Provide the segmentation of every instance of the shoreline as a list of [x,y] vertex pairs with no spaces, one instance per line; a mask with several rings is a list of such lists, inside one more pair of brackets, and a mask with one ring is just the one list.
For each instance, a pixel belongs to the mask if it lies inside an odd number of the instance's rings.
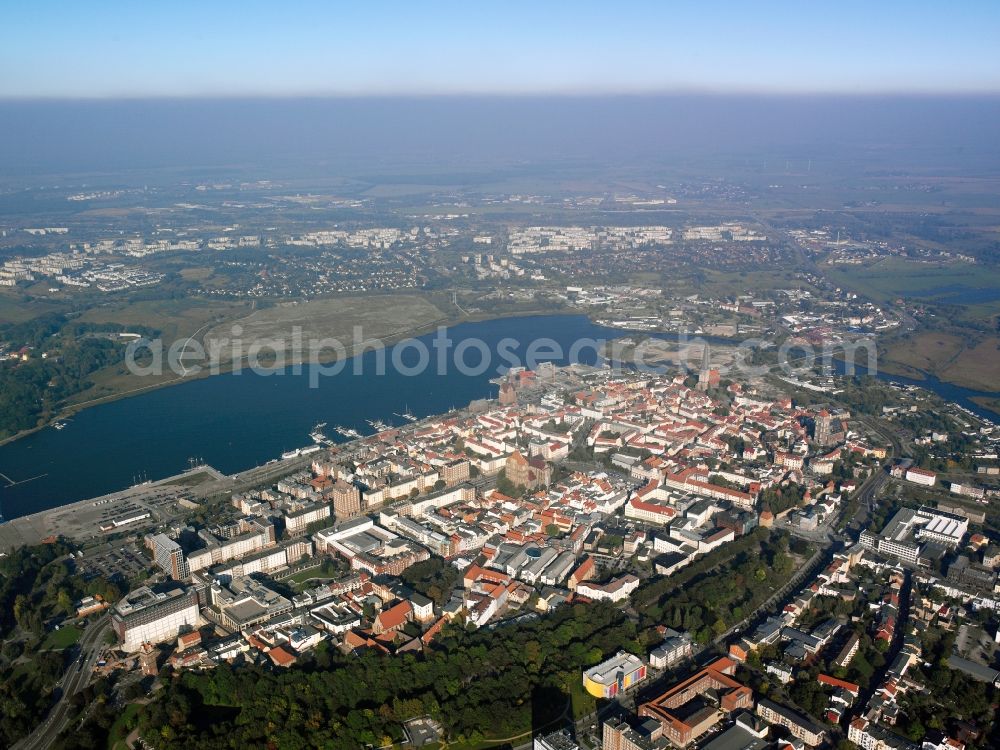
[[996,397],[984,396],[974,396],[969,399],[980,407],[994,413],[1000,417],[1000,396]]
[[[137,396],[160,389],[207,378],[229,374],[233,369],[231,360],[214,373],[203,370],[190,375],[177,377],[67,405],[61,408],[43,423],[0,440],[0,447],[16,441],[50,427],[55,423],[72,417],[81,412],[93,407]],[[584,315],[594,322],[589,314],[567,310],[530,310],[506,313],[474,315],[465,314],[457,318],[442,317],[432,322],[380,337],[381,341],[389,347],[409,338],[415,338],[432,333],[440,326],[449,328],[466,323],[477,323],[510,318],[546,315]],[[327,365],[337,361],[337,357],[321,357],[318,363]],[[348,361],[357,355],[354,346],[346,357]],[[285,366],[293,366],[297,362],[289,360]],[[246,363],[248,359],[241,359],[241,364]]]
[[[424,324],[388,334],[377,338],[388,348],[402,341],[430,334],[440,327],[450,328],[467,323],[477,323],[536,316],[584,316],[593,324],[619,332],[621,336],[635,335],[658,336],[677,332],[655,330],[634,330],[600,323],[594,312],[562,308],[555,310],[530,309],[496,313],[469,314],[459,307],[462,312],[454,317],[446,315]],[[231,373],[234,367],[232,360],[225,362],[215,373],[204,369],[189,375],[182,375],[133,388],[66,405],[54,413],[43,423],[1,439],[0,447],[22,439],[91,408],[188,382]],[[1000,417],[1000,395],[1000,391],[983,391],[956,383],[907,366],[895,366],[890,360],[889,367],[879,369],[890,376],[896,375],[916,382],[922,387],[934,391],[933,380],[944,386],[970,391],[965,397],[982,408]],[[739,337],[713,336],[723,346],[741,341]],[[335,355],[318,358],[318,363],[326,365],[339,360]],[[352,345],[347,361],[357,356],[358,345]],[[288,359],[286,367],[305,363],[300,360]],[[240,365],[248,364],[249,357],[240,359]]]
[[[0,553],[23,545],[40,543],[49,536],[63,536],[83,544],[101,540],[102,534],[105,542],[118,533],[132,533],[149,527],[149,523],[126,524],[108,532],[86,533],[81,524],[87,524],[90,531],[101,518],[113,517],[114,512],[148,509],[152,515],[147,519],[157,525],[167,520],[183,516],[183,512],[164,512],[165,503],[148,502],[159,493],[189,512],[205,505],[211,498],[221,494],[229,495],[267,483],[309,466],[314,459],[312,453],[285,458],[277,458],[227,475],[208,464],[199,464],[179,473],[133,485],[101,495],[81,499],[0,522]],[[334,442],[325,448],[340,449],[373,438],[374,434]],[[442,415],[436,414],[421,418],[403,427],[415,428]],[[207,475],[207,479],[192,485],[185,480],[202,474]],[[197,500],[183,497],[193,495]],[[455,410],[461,413],[465,406]]]
[[[189,512],[202,505],[213,495],[238,491],[245,485],[258,484],[273,475],[289,473],[308,464],[312,457],[297,456],[289,459],[278,459],[228,476],[208,464],[201,464],[176,474],[126,487],[101,495],[85,498],[16,517],[0,523],[0,551],[11,549],[20,545],[37,544],[52,536],[63,536],[83,544],[102,539],[106,541],[118,533],[131,533],[149,526],[145,521],[154,521],[158,524],[184,514],[173,510],[175,504]],[[137,513],[148,512],[150,516],[134,523],[126,523],[105,533],[98,528],[99,522]],[[202,474],[206,475],[206,480],[191,484],[184,481]],[[197,500],[187,499],[186,495],[195,496]]]
[[[477,323],[523,317],[560,315],[579,315],[585,317],[593,324],[621,332],[621,336],[641,334],[647,335],[677,333],[669,331],[635,330],[602,324],[596,319],[593,312],[567,309],[549,310],[536,309],[497,313],[468,314],[463,310],[459,317],[452,318],[446,315],[431,322],[389,334],[379,338],[388,348],[408,338],[416,338],[434,332],[440,325],[448,328],[467,323]],[[233,365],[230,360],[215,373],[204,371],[177,377],[67,405],[51,416],[46,422],[4,438],[0,439],[0,447],[29,436],[90,408],[188,382],[231,373]],[[1000,411],[980,401],[990,401],[1000,405],[1000,391],[984,391],[934,376],[937,381],[946,386],[971,391],[975,394],[967,397],[981,407],[1000,416]],[[879,369],[885,373],[920,382],[922,387],[932,390],[930,373],[890,362],[889,367]],[[738,337],[713,336],[711,338],[735,343],[743,340]],[[335,357],[320,357],[318,362],[325,365],[337,361]],[[356,355],[356,347],[352,346],[351,352],[345,357],[348,361]],[[292,366],[298,363],[289,359],[285,366]],[[241,366],[249,359],[240,359]]]
[[[258,485],[272,477],[281,476],[307,465],[312,459],[300,455],[286,458],[279,458],[226,475],[205,463],[176,474],[122,488],[102,495],[84,498],[12,518],[0,524],[0,549],[21,544],[34,543],[54,534],[62,533],[71,538],[92,540],[115,535],[118,530],[97,533],[94,517],[101,516],[106,522],[116,503],[126,502],[126,511],[135,511],[135,504],[147,508],[150,493],[173,494],[173,504],[184,504],[178,499],[181,494],[198,498],[197,505],[216,496]],[[543,316],[577,316],[593,322],[592,316],[565,310],[559,313],[529,311],[496,315],[468,316],[464,319],[450,323],[448,327],[469,323],[474,323]],[[394,342],[435,330],[441,323],[440,319],[393,335]],[[152,517],[163,516],[158,521],[168,520],[179,511],[160,500]],[[333,447],[348,446],[372,436],[365,435],[334,443]],[[166,386],[189,378],[179,378],[138,390],[144,391]],[[207,479],[193,483],[182,481],[200,473],[209,475]],[[988,411],[994,411],[989,405],[980,403],[977,398],[969,398]],[[80,527],[80,517],[86,517],[87,533]],[[108,397],[113,400],[131,395],[135,391]],[[99,404],[104,400],[91,402],[77,411]],[[649,335],[657,332],[633,331],[632,334]],[[929,382],[916,385],[932,391]],[[212,373],[204,372],[191,377],[209,377]],[[120,530],[126,532],[139,527],[130,525]],[[631,333],[625,329],[611,328],[625,335]],[[430,416],[412,423],[418,426]],[[982,398],[989,398],[991,394],[983,394]]]

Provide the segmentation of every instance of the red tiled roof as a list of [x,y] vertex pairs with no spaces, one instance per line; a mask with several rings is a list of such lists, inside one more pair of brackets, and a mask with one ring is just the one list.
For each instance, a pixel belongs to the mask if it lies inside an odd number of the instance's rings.
[[436,622],[422,635],[421,639],[424,644],[430,644],[434,638],[439,633],[446,621],[446,617],[442,617]]
[[288,666],[292,664],[296,661],[296,657],[281,646],[277,646],[269,651],[268,654],[269,658],[273,661],[276,666]]
[[391,630],[402,626],[408,619],[412,611],[412,606],[409,601],[405,600],[382,612],[376,618],[377,626],[383,631]]
[[832,686],[842,688],[856,695],[860,692],[860,687],[856,684],[843,680],[824,674],[820,674],[817,678],[818,682]]

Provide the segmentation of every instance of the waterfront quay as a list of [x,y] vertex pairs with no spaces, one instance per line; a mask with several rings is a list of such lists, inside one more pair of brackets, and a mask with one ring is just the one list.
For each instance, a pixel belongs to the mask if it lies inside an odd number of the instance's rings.
[[158,480],[135,485],[120,491],[19,517],[0,524],[0,552],[6,553],[19,546],[37,544],[50,537],[62,536],[81,544],[97,542],[117,533],[137,533],[188,514],[209,499],[264,483],[308,465],[310,456],[299,456],[294,458],[275,461],[232,475],[225,475],[209,465],[200,465],[181,473]]

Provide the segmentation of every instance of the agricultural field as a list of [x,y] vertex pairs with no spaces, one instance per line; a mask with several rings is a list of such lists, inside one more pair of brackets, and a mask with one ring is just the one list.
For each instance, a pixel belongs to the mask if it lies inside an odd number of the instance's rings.
[[995,291],[1000,288],[1000,270],[981,265],[964,262],[927,262],[891,257],[872,264],[846,267],[828,267],[823,269],[831,281],[880,302],[890,302],[903,296],[912,300],[963,305],[974,309],[979,318],[1000,312],[1000,296]]
[[66,305],[58,301],[23,295],[20,290],[14,290],[3,287],[0,291],[0,325],[7,323],[21,323],[49,313],[60,313],[65,311]]
[[975,390],[994,392],[1000,389],[1000,338],[993,336],[978,336],[958,330],[942,331],[924,331],[894,340],[880,355],[880,367],[887,371],[911,377],[920,378],[924,372],[930,373],[942,380]]
[[[175,341],[194,337],[200,339],[208,328],[247,314],[251,309],[251,303],[183,298],[116,302],[89,309],[79,317],[79,322],[102,323],[116,323],[126,326],[143,327],[160,331],[165,350]],[[67,399],[66,407],[77,409],[99,401],[129,395],[182,380],[179,376],[167,369],[163,373],[146,375],[140,378],[128,371],[121,363],[93,373],[89,378],[91,386]]]
[[948,381],[979,390],[993,392],[1000,390],[1000,338],[994,336],[986,338],[965,348],[954,360],[941,371],[941,376]]
[[229,339],[234,337],[233,326],[238,324],[244,350],[253,342],[267,340],[285,343],[290,346],[295,328],[300,329],[301,340],[306,343],[311,339],[337,338],[350,350],[356,326],[365,339],[378,338],[386,341],[425,331],[434,324],[445,320],[445,314],[424,296],[415,294],[389,294],[352,297],[347,296],[307,301],[283,302],[267,308],[257,310],[235,321],[228,321],[207,331],[205,339]]
[[781,289],[812,289],[810,285],[795,277],[794,269],[790,268],[779,273],[769,270],[742,272],[727,272],[711,270],[704,270],[692,279],[678,280],[673,291],[680,295],[691,291],[690,287],[694,285],[699,293],[705,296],[717,298],[744,294],[748,292],[766,292]]
[[938,374],[965,349],[965,339],[955,334],[932,331],[928,331],[911,335],[893,342],[881,355],[880,366],[911,377],[920,377],[922,372]]
[[[300,327],[302,340],[307,346],[309,339],[340,338],[350,352],[354,326],[361,326],[365,338],[379,338],[387,343],[411,334],[429,330],[437,322],[445,322],[442,311],[422,295],[402,294],[347,297],[283,303],[254,310],[252,303],[192,299],[143,301],[88,310],[80,320],[92,322],[114,322],[126,325],[145,326],[161,330],[165,348],[175,341],[193,338],[208,350],[210,340],[234,339],[233,326],[238,324],[244,354],[252,342],[266,340],[291,342],[294,327]],[[186,378],[165,367],[163,373],[135,376],[122,363],[91,375],[92,387],[69,400],[67,406],[78,408],[103,400],[115,398],[182,381]],[[233,360],[232,349],[223,347],[220,358],[223,372]],[[264,361],[271,350],[265,349],[260,359]]]
[[159,330],[167,345],[180,337],[186,338],[195,334],[201,329],[246,315],[252,310],[251,303],[201,299],[186,297],[179,299],[163,299],[115,302],[93,307],[80,316],[80,322],[105,323],[116,323],[126,326],[135,325]]

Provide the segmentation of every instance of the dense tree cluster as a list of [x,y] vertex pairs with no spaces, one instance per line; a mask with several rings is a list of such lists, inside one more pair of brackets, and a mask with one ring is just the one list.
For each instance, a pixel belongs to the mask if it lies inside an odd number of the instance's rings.
[[563,713],[570,693],[579,684],[581,670],[624,647],[637,648],[635,625],[620,610],[608,605],[561,607],[551,615],[532,622],[471,632],[446,627],[428,654],[383,657],[372,653],[347,657],[330,648],[320,648],[312,662],[294,670],[278,672],[253,667],[233,668],[225,665],[206,673],[187,673],[169,683],[156,700],[144,708],[141,723],[144,738],[158,748],[236,748],[272,746],[291,749],[320,747],[359,748],[402,740],[402,721],[427,713],[439,719],[452,739],[514,736]]
[[40,632],[44,613],[39,607],[58,600],[61,594],[67,593],[64,586],[79,583],[71,580],[70,571],[62,559],[71,551],[71,547],[61,540],[54,543],[19,547],[0,559],[0,637],[8,638],[17,624],[29,631]]
[[[847,405],[852,412],[880,416],[883,407],[893,405],[898,401],[898,397],[882,384],[874,376],[867,375],[859,377],[845,379],[843,391],[838,394],[838,399]],[[862,358],[857,364],[864,364],[864,354]]]
[[806,487],[794,482],[788,484],[769,487],[762,492],[761,499],[763,504],[770,507],[772,513],[777,514],[801,504],[805,495]]
[[966,743],[969,749],[996,747],[1000,739],[1000,728],[995,721],[995,707],[1000,695],[1000,691],[991,684],[978,681],[964,673],[948,667],[948,656],[953,652],[956,636],[954,632],[931,630],[923,634],[923,655],[925,659],[917,668],[924,690],[907,692],[902,706],[907,716],[906,733],[911,740],[920,741],[929,730],[953,730],[957,721],[973,722],[985,730],[979,740]]
[[112,686],[108,678],[100,678],[68,698],[73,711],[86,711],[86,719],[82,724],[72,721],[67,728],[54,742],[51,750],[91,750],[109,746],[109,740],[117,723],[120,730],[118,740],[127,732],[125,727],[135,722],[134,712],[127,710],[123,713],[113,700]]
[[794,561],[789,552],[788,534],[778,533],[769,534],[768,529],[757,529],[752,533],[707,555],[673,576],[653,580],[635,593],[635,604],[645,620],[664,623],[669,626],[691,632],[699,643],[707,643],[747,616],[779,587],[786,583],[794,568]]
[[8,747],[35,727],[50,707],[53,687],[63,674],[66,656],[63,651],[46,650],[44,638],[48,620],[59,620],[75,614],[74,602],[86,594],[100,594],[111,601],[122,593],[116,584],[97,578],[87,581],[72,572],[67,560],[71,547],[60,540],[50,544],[21,547],[0,559],[0,634],[3,638],[3,647],[0,651],[0,705],[4,706],[0,724],[0,746]]
[[44,315],[24,323],[7,325],[0,328],[0,340],[18,349],[28,347],[28,361],[6,362],[0,366],[0,437],[5,437],[36,426],[54,410],[62,400],[91,386],[89,376],[103,368],[121,361],[126,345],[116,338],[103,335],[124,329],[119,324],[86,324],[68,321],[63,315]]
[[948,439],[932,446],[924,445],[913,445],[912,452],[915,463],[922,468],[937,472],[961,471],[972,472],[979,461],[975,456],[977,447],[976,441],[968,435],[957,431],[948,433]]
[[0,671],[0,705],[4,706],[0,719],[0,745],[10,747],[19,739],[33,731],[49,709],[53,687],[63,674],[65,665],[63,651],[42,651]]
[[455,567],[439,557],[432,557],[425,561],[419,562],[409,567],[401,576],[402,580],[414,590],[433,600],[437,606],[442,606],[447,601],[459,577],[459,572]]

